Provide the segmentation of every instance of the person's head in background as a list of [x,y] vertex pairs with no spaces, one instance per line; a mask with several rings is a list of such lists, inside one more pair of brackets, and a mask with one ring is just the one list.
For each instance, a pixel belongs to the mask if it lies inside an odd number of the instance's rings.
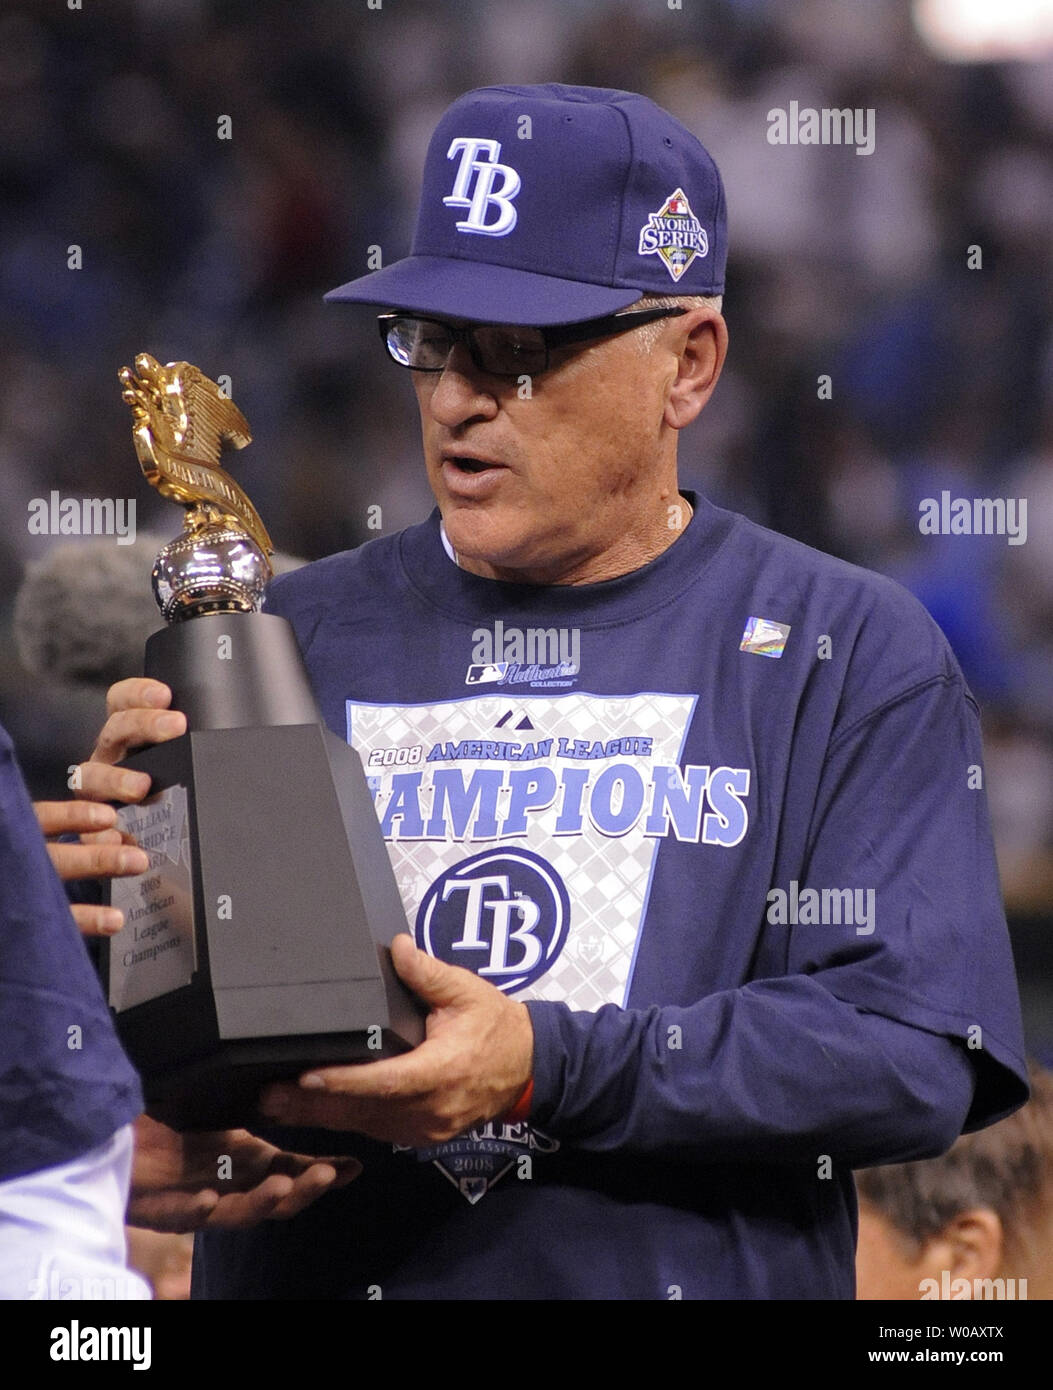
[[1031,1064],[1032,1099],[1024,1108],[987,1130],[961,1137],[945,1155],[934,1159],[868,1169],[855,1173],[860,1221],[856,1263],[858,1300],[999,1297],[998,1285],[975,1285],[974,1280],[1006,1280],[1002,1297],[1053,1299],[1053,1075]]

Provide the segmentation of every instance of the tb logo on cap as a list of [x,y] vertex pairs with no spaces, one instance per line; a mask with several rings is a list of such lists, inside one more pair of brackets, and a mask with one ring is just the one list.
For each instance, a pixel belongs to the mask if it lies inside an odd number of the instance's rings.
[[[453,138],[446,157],[452,160],[459,152],[460,161],[452,193],[443,198],[444,205],[469,208],[468,216],[455,224],[458,231],[494,236],[506,236],[516,225],[517,213],[512,201],[521,189],[521,178],[511,166],[498,162],[501,151],[500,143],[491,139],[471,137]],[[486,218],[491,205],[499,209],[496,220],[487,223]],[[503,177],[500,187],[495,190],[494,183],[499,174]],[[474,175],[474,188],[469,197],[469,188]]]

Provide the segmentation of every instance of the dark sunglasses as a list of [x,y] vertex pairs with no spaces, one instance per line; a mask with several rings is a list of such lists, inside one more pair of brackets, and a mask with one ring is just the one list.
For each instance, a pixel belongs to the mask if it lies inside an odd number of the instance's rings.
[[461,328],[441,319],[400,313],[380,315],[377,321],[381,337],[391,358],[399,365],[414,371],[443,372],[450,352],[456,343],[464,342],[477,369],[490,375],[508,377],[538,374],[548,369],[551,349],[578,342],[616,335],[655,320],[685,314],[686,309],[680,306],[635,310],[568,325],[540,327],[472,323]]

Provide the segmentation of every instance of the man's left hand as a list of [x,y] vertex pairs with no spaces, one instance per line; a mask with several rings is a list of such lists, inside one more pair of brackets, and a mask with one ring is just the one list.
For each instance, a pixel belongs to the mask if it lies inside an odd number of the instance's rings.
[[277,1084],[267,1088],[260,1100],[263,1114],[283,1125],[352,1130],[382,1141],[417,1147],[450,1140],[475,1125],[502,1115],[514,1106],[532,1076],[533,1032],[527,1007],[513,1000],[469,970],[444,963],[417,949],[409,935],[399,935],[392,941],[392,960],[401,980],[430,1007],[424,1042],[407,1054],[366,1064],[320,1069],[301,1077],[298,1085]]

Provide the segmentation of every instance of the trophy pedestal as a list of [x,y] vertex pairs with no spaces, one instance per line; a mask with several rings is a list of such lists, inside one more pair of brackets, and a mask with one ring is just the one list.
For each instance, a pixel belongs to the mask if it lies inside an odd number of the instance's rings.
[[[148,1114],[177,1129],[242,1127],[260,1123],[255,1103],[263,1085],[320,1066],[369,1061],[408,1050],[424,1038],[423,1010],[393,973],[388,945],[407,922],[358,754],[321,724],[289,624],[268,614],[202,616],[156,634],[149,642],[147,671],[174,686],[173,707],[188,712],[188,734],[135,754],[122,765],[151,774],[154,785],[144,804],[122,808],[121,819],[152,857],[147,874],[111,882],[111,901],[125,911],[126,926],[106,944],[102,968],[119,1035],[143,1079]],[[227,638],[230,654],[217,661],[218,639]]]

